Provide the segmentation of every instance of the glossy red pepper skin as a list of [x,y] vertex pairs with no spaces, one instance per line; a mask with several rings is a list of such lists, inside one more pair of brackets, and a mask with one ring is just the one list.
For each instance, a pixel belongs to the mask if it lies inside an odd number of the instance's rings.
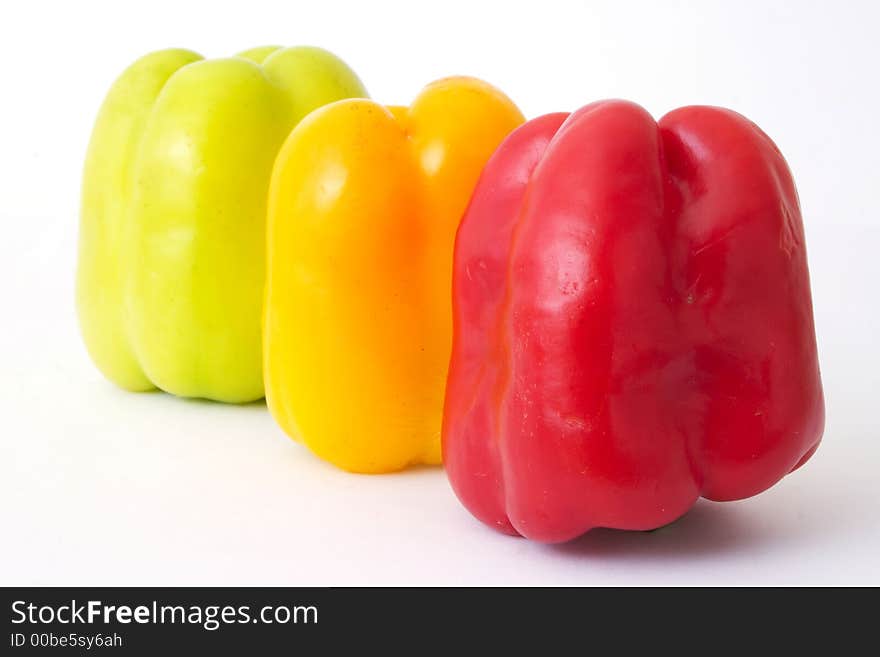
[[757,126],[730,110],[699,106],[677,109],[657,122],[641,107],[624,101],[602,101],[572,113],[541,116],[512,133],[486,166],[457,233],[453,281],[454,337],[444,414],[443,457],[454,491],[476,517],[502,531],[546,542],[568,541],[596,526],[647,531],[683,516],[699,497],[730,501],[758,494],[806,461],[819,444],[825,421],[801,213],[791,174],[779,150]]

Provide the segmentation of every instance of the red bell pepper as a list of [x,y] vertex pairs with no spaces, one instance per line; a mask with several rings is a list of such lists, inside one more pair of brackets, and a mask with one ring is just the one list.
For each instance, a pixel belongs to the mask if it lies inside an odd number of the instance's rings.
[[567,541],[596,526],[646,531],[669,523],[684,514],[698,499],[733,500],[758,494],[804,463],[817,448],[825,422],[801,212],[790,172],[777,146],[754,124],[732,111],[711,107],[683,107],[656,122],[642,107],[623,101],[603,101],[571,113],[540,116],[512,133],[488,162],[457,233],[454,267],[454,338],[443,425],[444,460],[454,491],[475,516],[499,530],[547,542]]

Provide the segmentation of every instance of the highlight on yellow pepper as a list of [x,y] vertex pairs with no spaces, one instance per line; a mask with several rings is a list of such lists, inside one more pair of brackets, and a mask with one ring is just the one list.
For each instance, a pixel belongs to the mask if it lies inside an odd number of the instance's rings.
[[264,310],[264,372],[268,407],[285,432],[327,461],[351,472],[388,473],[415,464],[441,463],[440,434],[445,381],[451,346],[451,273],[455,232],[481,170],[500,142],[525,119],[509,97],[482,80],[453,76],[428,85],[409,107],[386,107],[369,100],[342,100],[314,111],[293,130],[276,159],[269,190],[267,276]]
[[126,390],[162,389],[177,395],[243,403],[262,398],[261,318],[265,265],[266,197],[274,158],[293,126],[311,110],[331,101],[367,95],[359,79],[341,60],[323,49],[308,47],[283,48],[270,46],[251,49],[235,57],[207,60],[189,50],[173,49],[152,53],[136,61],[115,81],[101,108],[90,141],[83,180],[76,303],[83,337],[92,359],[107,378]]

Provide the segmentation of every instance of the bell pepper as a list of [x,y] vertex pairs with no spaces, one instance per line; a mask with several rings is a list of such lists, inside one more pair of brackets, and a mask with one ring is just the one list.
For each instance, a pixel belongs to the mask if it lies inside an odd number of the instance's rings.
[[511,134],[487,164],[457,234],[453,277],[454,338],[444,415],[442,455],[455,493],[476,517],[499,530],[546,542],[568,541],[594,527],[649,531],[674,521],[701,497],[721,501],[755,496],[804,463],[818,447],[825,421],[801,212],[791,173],[777,146],[754,124],[731,110],[699,106],[679,108],[656,122],[642,107],[623,101],[604,101],[567,113],[538,117]]
[[516,106],[500,91],[476,79],[455,76],[428,85],[409,107],[386,107],[368,100],[344,100],[316,110],[298,125],[280,151],[270,183],[266,301],[264,307],[264,366],[268,407],[283,429],[324,459],[348,471],[371,473],[394,471],[411,464],[440,463],[440,434],[445,378],[451,344],[451,269],[455,231],[481,169],[503,138],[524,120]]
[[229,58],[204,61],[197,53],[178,49],[159,51],[139,59],[114,82],[99,113],[88,150],[83,181],[77,284],[77,305],[82,334],[91,357],[106,377],[123,388],[136,391],[159,388],[177,395],[243,403],[263,397],[261,362],[261,308],[265,267],[265,223],[268,183],[274,158],[293,126],[312,109],[332,101],[366,94],[358,78],[341,60],[321,49],[263,47]]

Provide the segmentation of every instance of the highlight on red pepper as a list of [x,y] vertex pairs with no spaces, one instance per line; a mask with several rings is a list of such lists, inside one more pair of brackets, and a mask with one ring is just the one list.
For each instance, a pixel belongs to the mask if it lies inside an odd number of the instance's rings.
[[574,113],[545,115],[524,124],[504,141],[485,168],[458,231],[454,259],[454,339],[444,408],[443,456],[454,491],[474,516],[501,531],[545,542],[567,541],[595,527],[650,531],[682,516],[700,497],[731,501],[760,493],[803,464],[815,452],[823,432],[824,413],[801,211],[791,173],[779,149],[755,124],[731,110],[701,106],[679,108],[656,122],[642,107],[620,100],[589,104]]

